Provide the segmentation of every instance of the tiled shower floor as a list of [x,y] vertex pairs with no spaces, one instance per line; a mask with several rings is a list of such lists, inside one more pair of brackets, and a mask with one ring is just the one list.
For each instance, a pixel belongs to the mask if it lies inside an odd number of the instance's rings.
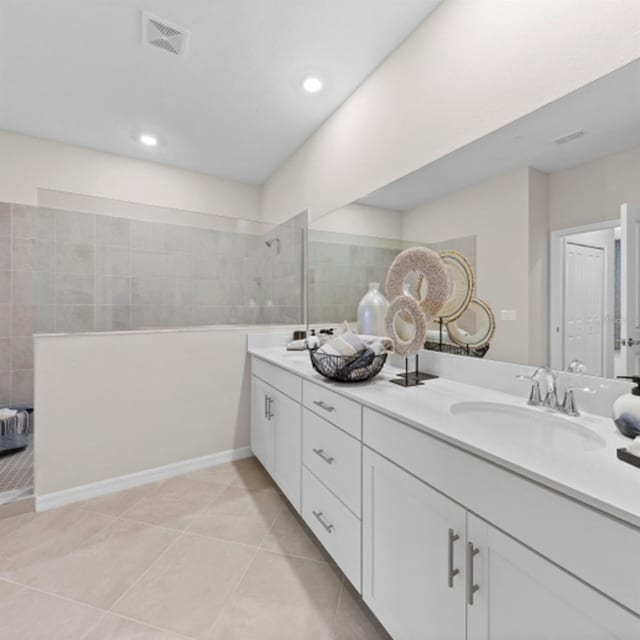
[[24,450],[14,453],[8,455],[0,456],[0,505],[7,500],[3,499],[3,494],[10,492],[13,494],[18,491],[23,491],[26,493],[33,487],[33,442],[31,441],[28,447]]

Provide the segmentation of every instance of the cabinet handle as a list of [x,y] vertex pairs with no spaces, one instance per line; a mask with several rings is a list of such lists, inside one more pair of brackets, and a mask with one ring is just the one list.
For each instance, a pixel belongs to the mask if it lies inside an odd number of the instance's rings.
[[454,551],[453,546],[456,541],[459,540],[459,535],[454,533],[453,529],[449,528],[448,533],[448,584],[449,588],[453,588],[453,583],[454,577],[460,573],[459,569],[454,568]]
[[324,516],[323,512],[312,511],[314,516],[320,523],[330,535],[334,529],[334,525],[328,522]]
[[313,452],[317,455],[324,461],[328,464],[332,464],[335,460],[336,459],[332,456],[326,454],[323,449],[313,449]]
[[325,402],[321,400],[317,400],[312,402],[319,407],[328,412],[332,412],[336,410],[335,409],[334,407],[325,403]]
[[468,542],[466,549],[467,580],[466,588],[467,594],[467,601],[468,605],[474,605],[474,594],[480,589],[479,585],[474,584],[474,557],[481,552],[479,548],[475,548],[472,542]]
[[267,420],[268,418],[268,402],[269,398],[267,394],[265,394],[264,397],[264,416]]
[[269,396],[267,396],[267,416],[266,416],[269,421],[274,417],[274,415],[272,411],[272,407],[273,399]]

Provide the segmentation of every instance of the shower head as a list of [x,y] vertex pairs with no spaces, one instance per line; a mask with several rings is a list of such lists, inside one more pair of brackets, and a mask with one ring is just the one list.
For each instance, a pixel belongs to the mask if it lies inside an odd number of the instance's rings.
[[266,246],[270,248],[275,244],[276,246],[276,251],[278,255],[280,252],[280,241],[279,237],[276,237],[265,241]]

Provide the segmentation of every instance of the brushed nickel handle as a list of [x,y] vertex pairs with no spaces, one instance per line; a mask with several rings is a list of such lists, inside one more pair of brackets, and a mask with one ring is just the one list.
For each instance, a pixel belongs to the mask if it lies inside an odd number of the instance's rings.
[[480,549],[474,547],[473,542],[468,542],[466,549],[467,582],[466,584],[467,600],[468,605],[474,605],[474,594],[480,589],[479,585],[474,583],[474,557],[480,553]]
[[325,453],[323,449],[315,449],[314,447],[313,452],[328,464],[332,464],[335,460],[335,458]]
[[329,534],[331,534],[335,528],[333,524],[329,523],[324,516],[323,512],[312,511],[314,516],[320,523]]
[[266,393],[264,396],[264,416],[267,420],[268,418],[268,396]]
[[274,415],[272,411],[272,406],[273,400],[274,399],[269,396],[267,396],[267,419],[270,420],[274,417]]
[[453,583],[454,577],[460,573],[459,569],[454,568],[454,551],[453,546],[456,541],[459,540],[459,535],[454,533],[453,529],[449,528],[448,533],[448,584],[449,588],[453,588]]
[[312,402],[319,407],[328,412],[332,412],[335,411],[335,408],[321,400],[317,400]]

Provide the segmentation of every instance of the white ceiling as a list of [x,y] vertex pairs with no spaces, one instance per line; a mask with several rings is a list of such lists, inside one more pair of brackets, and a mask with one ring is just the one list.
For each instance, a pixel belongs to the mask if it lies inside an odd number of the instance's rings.
[[[0,0],[0,128],[255,183],[263,182],[439,4],[438,0],[99,0]],[[143,9],[191,31],[186,60],[141,44],[141,13]],[[304,75],[318,74],[326,81],[326,90],[310,97],[299,88]],[[134,136],[143,130],[159,134],[162,144],[156,149],[141,148]]]
[[[455,191],[519,168],[529,166],[550,173],[588,162],[600,157],[640,145],[640,59],[598,80],[408,175],[359,200],[360,203],[392,210],[407,210]],[[558,146],[552,141],[577,130],[584,130],[585,136]]]

